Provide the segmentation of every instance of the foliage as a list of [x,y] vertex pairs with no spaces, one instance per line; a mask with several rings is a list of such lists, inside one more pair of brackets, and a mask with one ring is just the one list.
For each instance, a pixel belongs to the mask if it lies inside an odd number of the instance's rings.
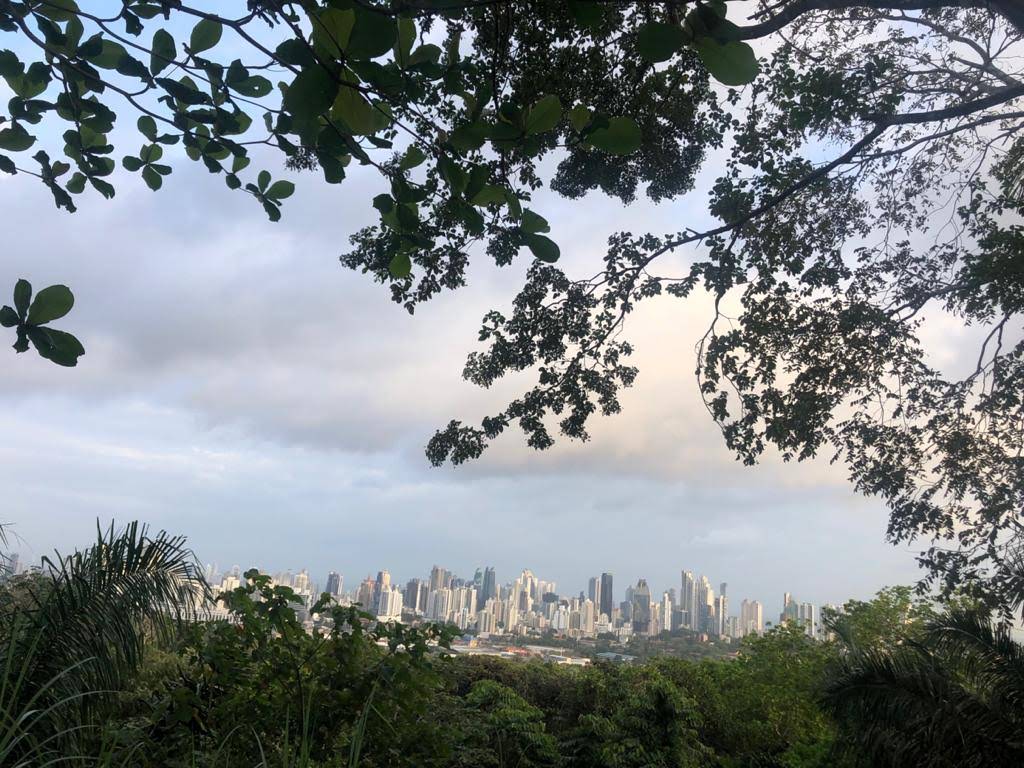
[[923,631],[925,622],[935,616],[935,609],[932,601],[915,596],[911,588],[904,586],[884,588],[870,601],[851,600],[846,602],[838,613],[823,609],[823,620],[832,631],[838,634],[844,644],[852,648],[882,648],[901,644],[907,640],[918,638]]
[[144,696],[125,697],[125,718],[139,718],[140,726],[124,730],[120,738],[142,744],[143,765],[163,766],[216,764],[217,759],[243,764],[258,764],[262,759],[285,765],[294,754],[316,765],[445,765],[446,750],[429,717],[428,701],[438,682],[427,660],[428,642],[449,637],[442,630],[408,628],[395,624],[379,624],[358,609],[332,606],[326,594],[311,610],[322,617],[331,628],[325,633],[309,633],[295,612],[300,600],[290,588],[272,584],[269,577],[249,570],[244,585],[221,597],[232,619],[194,625],[177,646],[176,663],[150,683]]
[[469,766],[493,766],[497,768],[531,768],[535,766],[553,766],[558,764],[557,742],[546,732],[543,711],[531,705],[511,689],[493,680],[481,680],[473,685],[463,702],[468,710],[467,717],[475,723],[468,730],[469,742],[460,755],[460,763]]
[[4,675],[0,690],[0,755],[4,764],[33,764],[54,753],[77,754],[78,746],[94,730],[113,693],[124,689],[141,663],[148,641],[165,639],[184,625],[197,620],[207,589],[183,540],[160,532],[151,537],[145,527],[133,522],[122,530],[98,530],[96,544],[67,557],[43,558],[39,572],[27,577],[16,577],[4,585],[0,609],[0,642],[3,648]]
[[74,298],[70,289],[63,285],[53,285],[39,291],[33,301],[31,283],[19,278],[14,289],[14,307],[7,305],[0,306],[0,326],[16,328],[17,339],[13,347],[17,353],[27,351],[30,341],[41,356],[59,365],[70,367],[77,365],[78,358],[85,353],[84,348],[74,335],[52,328],[46,324],[65,316],[70,311],[74,303]]
[[1008,625],[995,625],[985,610],[956,608],[927,621],[920,639],[906,641],[901,645],[850,647],[830,674],[825,694],[825,705],[844,723],[843,736],[852,753],[862,755],[871,765],[886,766],[916,765],[925,768],[944,768],[1020,764],[1024,758],[1024,646],[1012,639]]
[[[560,143],[589,168],[584,177],[603,173],[603,165],[668,135],[646,102],[669,85],[660,73],[634,99],[623,103],[622,90],[578,89],[561,80],[567,69],[597,63],[600,74],[617,79],[649,78],[652,62],[680,56],[692,68],[697,58],[725,82],[749,82],[758,70],[750,47],[730,39],[735,31],[720,0],[699,5],[683,19],[652,23],[648,12],[525,2],[518,11],[536,17],[538,36],[513,55],[508,32],[490,8],[353,2],[249,3],[249,13],[233,18],[179,3],[125,0],[117,13],[105,17],[78,6],[74,0],[6,2],[0,10],[0,27],[40,58],[32,62],[12,49],[0,52],[0,72],[15,95],[0,136],[0,149],[17,155],[45,142],[45,133],[63,130],[63,159],[53,161],[45,149],[35,152],[36,172],[0,154],[0,172],[33,174],[49,187],[58,206],[74,212],[74,197],[90,187],[107,198],[115,195],[112,135],[121,108],[137,115],[143,145],[137,153],[122,153],[121,165],[157,191],[174,169],[163,161],[165,148],[181,144],[189,157],[258,201],[272,220],[280,219],[282,203],[294,193],[294,184],[262,170],[244,182],[254,144],[277,148],[293,169],[318,168],[327,183],[341,183],[351,160],[376,168],[392,187],[374,200],[382,225],[361,238],[374,253],[358,257],[362,267],[391,282],[410,304],[436,291],[429,286],[443,271],[465,262],[467,244],[485,233],[498,244],[495,256],[500,264],[522,245],[547,262],[560,255],[543,218],[521,206],[535,185],[532,164]],[[513,87],[502,86],[495,70],[510,57],[533,55],[567,39],[580,42],[544,73],[527,64]],[[639,59],[624,68],[607,61],[600,48],[609,32],[627,28],[623,44]],[[252,59],[231,58],[220,44],[226,33],[241,43]],[[194,24],[186,41],[176,41],[171,30],[179,23]],[[412,292],[412,263],[423,271],[419,286]],[[633,180],[654,174],[648,167],[632,173]],[[697,94],[706,94],[706,77],[698,76]],[[276,87],[264,74],[284,73]],[[656,151],[679,154],[663,143]],[[658,31],[671,26],[671,41]],[[683,125],[694,124],[692,108]]]
[[816,642],[789,624],[743,641],[736,659],[693,661],[663,657],[639,665],[596,664],[585,669],[484,657],[452,658],[444,652],[451,634],[437,627],[414,628],[380,623],[355,607],[334,606],[326,594],[307,610],[293,591],[252,570],[241,587],[220,596],[229,618],[212,620],[194,613],[195,565],[181,540],[134,526],[101,534],[95,547],[46,562],[44,572],[9,580],[0,587],[5,652],[0,689],[0,758],[4,764],[27,768],[57,759],[81,765],[183,766],[253,765],[261,768],[387,766],[506,766],[800,768],[914,764],[930,766],[1013,764],[1023,756],[1024,649],[978,607],[956,607],[937,615],[903,588],[883,590],[873,601],[848,603],[851,645]]

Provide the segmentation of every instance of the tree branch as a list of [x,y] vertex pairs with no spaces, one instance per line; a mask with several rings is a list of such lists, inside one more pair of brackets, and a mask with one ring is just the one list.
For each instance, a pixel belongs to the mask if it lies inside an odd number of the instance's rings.
[[804,14],[817,11],[829,11],[862,9],[867,10],[916,11],[938,9],[986,9],[1002,15],[1020,32],[1024,35],[1024,9],[1017,6],[1018,0],[799,0],[788,5],[775,15],[763,22],[747,27],[739,27],[738,36],[741,40],[756,39],[774,34],[790,24]]

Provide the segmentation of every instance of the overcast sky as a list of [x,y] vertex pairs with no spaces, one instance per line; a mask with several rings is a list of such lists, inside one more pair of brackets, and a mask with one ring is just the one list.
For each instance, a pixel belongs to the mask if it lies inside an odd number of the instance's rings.
[[[311,174],[293,176],[299,187],[276,225],[244,194],[230,192],[202,168],[172,157],[175,171],[158,194],[122,172],[113,202],[85,195],[78,214],[58,213],[46,188],[26,177],[0,177],[4,230],[0,287],[6,293],[19,276],[40,288],[61,281],[76,292],[76,308],[57,325],[77,334],[88,350],[76,370],[6,350],[15,337],[7,329],[0,355],[0,476],[4,520],[14,522],[24,559],[87,543],[97,522],[138,520],[187,536],[202,561],[275,570],[307,568],[319,582],[330,569],[342,571],[349,589],[368,573],[387,568],[396,579],[423,576],[435,562],[470,577],[477,566],[494,565],[502,582],[528,567],[569,594],[585,588],[588,576],[614,571],[617,591],[645,576],[655,593],[678,584],[681,568],[704,573],[716,584],[727,581],[734,606],[744,597],[760,599],[774,619],[785,591],[818,603],[868,596],[884,585],[916,580],[915,547],[895,548],[883,541],[887,514],[879,502],[856,496],[840,469],[823,461],[786,465],[770,456],[757,468],[744,468],[731,457],[700,401],[693,373],[695,343],[710,317],[706,298],[657,300],[641,307],[626,327],[642,374],[623,397],[624,414],[594,424],[592,441],[534,453],[512,429],[473,465],[435,470],[424,460],[423,446],[435,429],[454,417],[472,422],[500,407],[517,382],[484,393],[461,380],[460,373],[484,310],[508,307],[528,260],[499,271],[480,255],[471,266],[469,287],[431,302],[411,317],[389,300],[387,290],[338,264],[349,235],[375,218],[368,201],[380,183],[357,169],[341,187],[328,187]],[[702,223],[701,194],[655,206],[644,200],[629,208],[596,194],[577,204],[542,196],[535,207],[549,217],[571,275],[592,274],[613,231],[673,231]],[[938,327],[931,344],[936,364],[953,364],[961,337],[955,327]],[[680,269],[693,254],[678,255]]]

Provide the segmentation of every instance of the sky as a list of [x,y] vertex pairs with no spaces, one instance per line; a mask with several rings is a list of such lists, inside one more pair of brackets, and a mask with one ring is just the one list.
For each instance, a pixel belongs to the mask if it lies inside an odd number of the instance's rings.
[[[343,573],[347,588],[382,568],[399,580],[426,575],[435,563],[470,577],[478,566],[493,565],[503,583],[528,567],[569,595],[585,588],[588,577],[611,570],[619,592],[642,576],[656,593],[677,585],[682,568],[728,583],[731,600],[760,599],[770,617],[780,609],[783,591],[819,604],[867,597],[883,586],[917,580],[916,545],[893,547],[884,540],[887,515],[881,502],[857,496],[840,468],[822,460],[787,465],[771,454],[757,467],[744,467],[729,453],[701,403],[694,374],[694,345],[711,317],[707,297],[656,299],[640,307],[627,325],[641,377],[622,397],[623,414],[595,422],[591,441],[536,453],[511,429],[475,463],[456,468],[430,468],[422,450],[435,429],[456,418],[473,423],[500,408],[525,377],[482,392],[460,378],[484,311],[508,308],[529,262],[525,252],[511,268],[497,269],[478,253],[471,262],[468,287],[437,298],[411,316],[390,301],[387,289],[337,263],[351,234],[376,218],[369,199],[381,189],[378,180],[356,168],[342,186],[327,186],[311,174],[287,174],[274,159],[263,165],[298,184],[280,223],[270,223],[249,196],[231,191],[200,167],[169,152],[175,171],[158,194],[121,171],[114,201],[87,194],[76,215],[56,210],[46,189],[27,177],[0,177],[0,208],[5,212],[0,288],[6,292],[20,276],[39,287],[64,282],[76,293],[76,307],[57,326],[76,333],[88,351],[74,370],[0,348],[0,517],[12,524],[23,561],[87,544],[98,525],[138,520],[186,537],[202,562],[277,570],[306,568],[321,584],[330,569]],[[706,221],[699,192],[656,206],[643,199],[629,208],[598,193],[572,203],[544,193],[533,207],[547,215],[570,275],[592,274],[613,231],[674,231]],[[962,330],[940,326],[927,340],[936,364],[956,366]],[[681,270],[695,252],[676,255]]]

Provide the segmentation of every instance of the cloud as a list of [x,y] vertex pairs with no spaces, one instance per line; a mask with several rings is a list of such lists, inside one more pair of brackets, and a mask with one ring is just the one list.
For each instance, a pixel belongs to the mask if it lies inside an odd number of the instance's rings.
[[[916,575],[911,557],[882,543],[885,514],[877,503],[856,499],[839,470],[821,461],[784,466],[770,455],[759,468],[744,468],[727,452],[696,391],[693,347],[711,316],[707,298],[653,300],[641,306],[626,326],[642,373],[635,387],[623,394],[623,415],[594,421],[591,441],[536,454],[511,429],[474,465],[436,470],[427,467],[421,448],[434,429],[454,417],[473,422],[502,406],[527,379],[512,379],[484,392],[460,380],[460,371],[484,311],[508,306],[527,264],[499,270],[475,255],[468,288],[438,298],[411,317],[388,300],[386,290],[336,263],[349,235],[371,219],[367,201],[377,182],[357,172],[339,188],[303,175],[279,225],[267,222],[259,208],[191,164],[178,164],[164,191],[154,195],[131,179],[121,179],[115,201],[86,200],[76,216],[55,211],[45,189],[22,177],[0,184],[0,201],[10,222],[2,260],[5,288],[22,275],[39,287],[62,281],[75,289],[76,306],[63,325],[84,339],[88,352],[77,369],[63,370],[33,355],[7,355],[0,383],[0,487],[5,488],[6,516],[18,521],[31,553],[74,546],[88,537],[96,520],[139,518],[190,536],[205,560],[280,568],[342,569],[349,581],[385,566],[403,578],[421,574],[436,561],[464,572],[489,561],[504,580],[527,565],[575,592],[593,572],[614,570],[620,587],[644,575],[659,589],[675,585],[680,568],[692,568],[763,599],[787,589],[812,599],[837,600]],[[536,204],[549,215],[570,273],[590,273],[612,230],[670,231],[699,224],[704,213],[687,202],[629,209],[600,195],[572,203],[544,196]],[[674,256],[680,271],[692,253]]]

